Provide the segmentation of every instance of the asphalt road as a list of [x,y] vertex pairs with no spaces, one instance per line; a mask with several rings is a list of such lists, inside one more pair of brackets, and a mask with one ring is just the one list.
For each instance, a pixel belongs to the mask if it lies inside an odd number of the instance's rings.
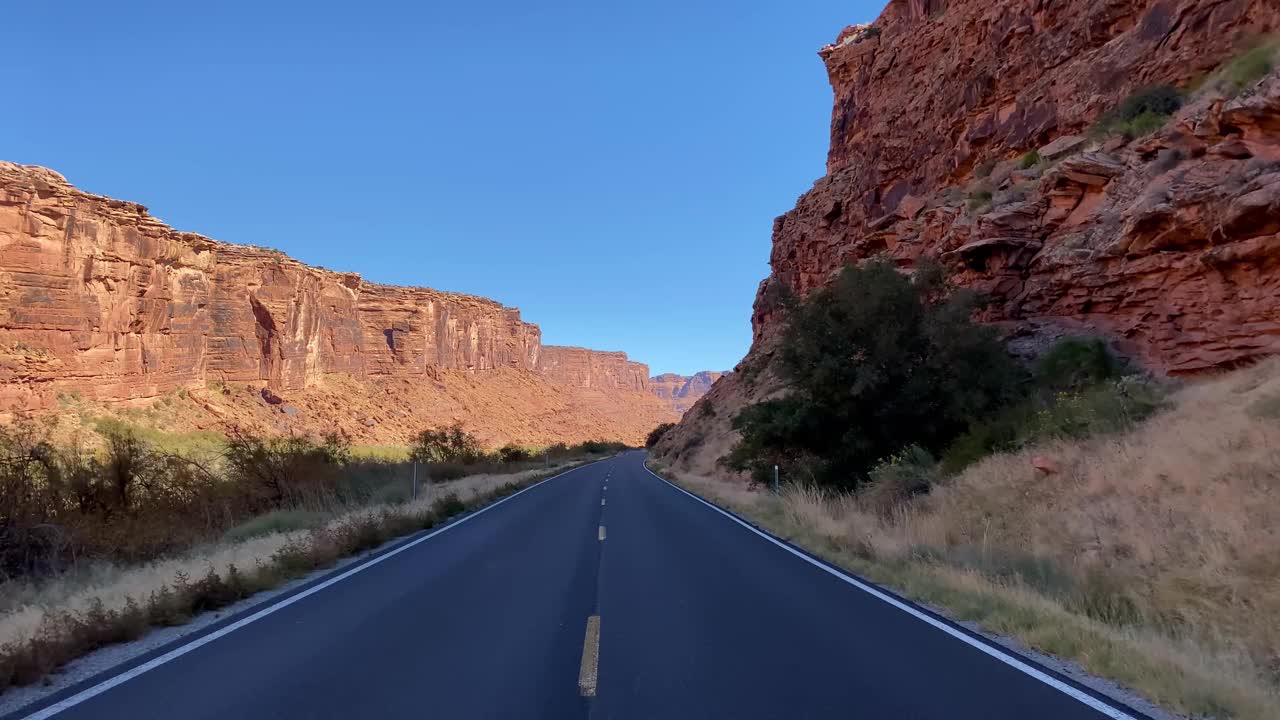
[[85,698],[101,677],[52,699],[63,704],[36,717],[87,718],[704,718],[886,718],[1090,720],[1129,717],[1032,665],[1024,665],[924,613],[871,593],[651,475],[643,466],[643,453],[630,453],[559,476],[394,555],[128,679]]

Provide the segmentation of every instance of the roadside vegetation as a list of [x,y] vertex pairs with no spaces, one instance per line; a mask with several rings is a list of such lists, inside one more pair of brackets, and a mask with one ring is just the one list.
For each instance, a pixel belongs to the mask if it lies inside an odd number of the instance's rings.
[[647,436],[645,444],[645,448],[653,448],[662,438],[665,434],[675,427],[675,423],[663,423],[654,428]]
[[1273,718],[1280,712],[1280,416],[1280,360],[1181,388],[1159,383],[1128,366],[1097,339],[1067,338],[1045,348],[1033,363],[1011,360],[993,333],[968,320],[977,300],[949,288],[935,268],[904,276],[884,262],[846,270],[834,283],[787,309],[787,327],[771,368],[787,384],[785,393],[741,411],[733,421],[742,438],[721,463],[761,481],[778,464],[784,487],[777,497],[761,482],[746,484],[682,475],[678,480],[828,559],[995,634],[1011,636],[1033,648],[1080,663],[1086,670],[1129,686],[1161,705],[1196,717]]
[[995,452],[1011,450],[1048,438],[1080,438],[1095,432],[1124,429],[1155,411],[1162,404],[1160,387],[1126,370],[1099,340],[1067,338],[1050,349],[1033,368],[1026,368],[1009,355],[993,330],[970,320],[980,302],[971,292],[950,288],[940,267],[923,265],[910,277],[898,272],[889,261],[875,261],[864,266],[846,268],[832,284],[787,309],[787,325],[774,368],[787,386],[786,394],[743,409],[732,421],[742,437],[721,463],[762,483],[768,480],[775,465],[789,482],[856,491],[874,479],[901,478],[909,466],[919,468],[909,486],[912,493],[925,491],[946,471],[954,472]]
[[[0,688],[34,682],[72,659],[104,645],[140,637],[149,627],[181,624],[195,614],[222,607],[408,533],[434,525],[515,491],[569,464],[603,457],[623,449],[620,444],[597,442],[534,449],[509,446],[490,453],[459,426],[422,432],[400,461],[357,455],[342,436],[264,438],[237,433],[189,452],[170,451],[151,434],[117,422],[99,424],[96,436],[55,443],[44,425],[28,420],[0,429]],[[415,499],[410,458],[416,458],[419,487]]]

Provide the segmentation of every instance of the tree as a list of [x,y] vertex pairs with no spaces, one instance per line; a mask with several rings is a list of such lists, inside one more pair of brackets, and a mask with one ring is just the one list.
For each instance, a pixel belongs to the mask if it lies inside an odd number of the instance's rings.
[[730,467],[764,479],[775,463],[783,467],[785,476],[851,488],[865,481],[874,464],[912,443],[935,455],[968,426],[971,420],[993,411],[1016,396],[1024,373],[1000,344],[994,331],[970,320],[978,302],[974,294],[949,287],[940,266],[923,262],[912,275],[901,274],[888,260],[878,260],[861,267],[848,267],[828,286],[811,294],[805,302],[790,304],[777,367],[789,390],[784,396],[745,408],[732,421],[742,438],[722,461]]
[[652,430],[646,438],[645,447],[650,448],[654,447],[666,433],[677,425],[674,423],[667,422],[659,425]]
[[439,462],[472,463],[483,459],[485,454],[477,438],[465,430],[460,422],[449,427],[423,430],[414,440],[411,456],[413,461],[422,463]]

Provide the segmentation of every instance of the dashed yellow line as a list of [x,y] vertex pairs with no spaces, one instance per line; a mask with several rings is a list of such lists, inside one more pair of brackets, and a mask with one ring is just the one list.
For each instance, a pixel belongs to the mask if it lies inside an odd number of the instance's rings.
[[606,530],[604,525],[600,525],[598,532],[598,539],[603,542],[606,538]]
[[[597,691],[600,631],[600,615],[593,615],[588,618],[586,629],[580,670],[579,683],[580,694],[584,697],[594,697]],[[601,530],[603,536],[603,526]]]
[[601,504],[602,507],[606,505],[606,499],[602,497]]

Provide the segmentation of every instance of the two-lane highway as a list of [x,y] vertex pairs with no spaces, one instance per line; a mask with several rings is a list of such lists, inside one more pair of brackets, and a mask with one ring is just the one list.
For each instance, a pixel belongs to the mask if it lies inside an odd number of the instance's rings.
[[78,686],[16,717],[101,718],[938,718],[1085,720],[1132,717],[1032,665],[790,550],[646,471],[642,453],[629,453],[556,477],[432,536],[423,538],[306,594],[270,606],[219,636],[187,641],[143,666]]

